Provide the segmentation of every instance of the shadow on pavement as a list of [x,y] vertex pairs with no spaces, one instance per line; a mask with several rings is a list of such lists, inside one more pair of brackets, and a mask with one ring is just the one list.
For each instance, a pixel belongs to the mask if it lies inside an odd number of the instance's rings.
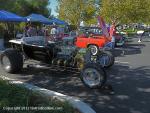
[[[112,68],[107,71],[108,76],[108,80],[107,82],[112,85],[115,91],[115,95],[104,94],[100,92],[101,91],[97,89],[93,90],[86,88],[82,83],[79,77],[79,74],[75,74],[68,72],[68,73],[56,71],[33,69],[25,68],[22,72],[21,76],[22,78],[20,79],[26,79],[28,82],[36,85],[42,87],[62,93],[71,96],[79,97],[80,98],[85,102],[86,102],[90,105],[95,109],[97,113],[149,113],[150,111],[150,106],[149,108],[150,102],[150,71],[149,67],[147,67],[131,68],[127,65],[125,65],[115,64]],[[26,78],[31,75],[33,76],[28,79]]]
[[127,44],[123,47],[119,47],[114,49],[114,51],[112,51],[113,55],[116,57],[123,57],[124,55],[128,55],[141,54],[141,52],[142,54],[141,49],[145,47],[145,44],[135,44],[129,43]]
[[150,102],[150,96],[149,98],[150,92],[150,71],[149,67],[141,67],[133,69],[129,68],[129,66],[125,65],[115,65],[108,73],[109,76],[108,81],[114,88],[116,93],[114,96],[102,95],[104,96],[99,96],[101,100],[99,100],[99,103],[97,103],[97,111],[101,111],[101,113],[149,113],[150,109],[148,106],[149,106]]

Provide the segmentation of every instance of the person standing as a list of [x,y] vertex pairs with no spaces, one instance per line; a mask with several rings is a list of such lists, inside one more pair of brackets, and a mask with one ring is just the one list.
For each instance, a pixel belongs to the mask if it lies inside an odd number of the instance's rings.
[[28,30],[27,33],[28,37],[35,36],[37,36],[37,31],[35,27],[32,26],[34,25],[30,25]]
[[23,30],[24,31],[23,36],[26,37],[28,36],[28,32],[29,26],[27,23]]
[[144,33],[144,30],[141,30],[137,31],[137,32],[139,39],[138,41],[139,43],[142,42],[142,37]]
[[109,31],[111,39],[111,43],[112,43],[111,47],[114,48],[115,46],[115,40],[116,28],[115,23],[113,23],[110,28],[110,31]]
[[56,26],[52,26],[54,27],[51,29],[51,36],[53,37],[54,41],[56,41],[57,35],[57,31]]

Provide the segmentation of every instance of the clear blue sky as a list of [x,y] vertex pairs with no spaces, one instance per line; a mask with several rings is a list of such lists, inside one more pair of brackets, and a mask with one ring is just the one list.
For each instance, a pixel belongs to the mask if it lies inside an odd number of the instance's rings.
[[52,15],[57,16],[59,14],[57,13],[56,12],[56,6],[58,5],[57,0],[48,0],[50,1],[50,5],[47,7],[50,7],[52,11],[52,13],[51,11]]

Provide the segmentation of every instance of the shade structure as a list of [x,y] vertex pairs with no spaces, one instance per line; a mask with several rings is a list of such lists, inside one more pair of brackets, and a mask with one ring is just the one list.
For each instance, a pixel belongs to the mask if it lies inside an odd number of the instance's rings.
[[30,14],[30,15],[26,17],[27,21],[34,22],[39,22],[45,24],[52,24],[52,22],[47,18],[40,14]]
[[68,24],[64,21],[57,18],[53,18],[50,20],[52,24],[53,23],[54,23],[58,25],[66,25]]
[[25,22],[26,20],[26,18],[22,17],[10,12],[4,10],[0,10],[0,21],[3,22]]

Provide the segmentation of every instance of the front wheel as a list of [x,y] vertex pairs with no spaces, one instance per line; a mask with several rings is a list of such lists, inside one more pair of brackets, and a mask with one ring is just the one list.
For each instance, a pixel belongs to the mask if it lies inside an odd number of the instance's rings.
[[106,74],[105,72],[99,64],[95,63],[87,63],[89,64],[85,64],[84,68],[82,69],[81,73],[80,77],[81,75],[81,79],[86,86],[90,88],[97,88],[101,87],[105,84],[106,80]]
[[115,59],[111,52],[107,51],[104,51],[100,53],[97,59],[97,61],[102,67],[107,68],[111,67],[114,63]]
[[85,62],[96,63],[97,63],[103,67],[106,68],[111,68],[109,67],[113,66],[115,59],[111,52],[107,51],[101,51],[96,55],[92,55],[90,51],[87,51],[84,57]]

